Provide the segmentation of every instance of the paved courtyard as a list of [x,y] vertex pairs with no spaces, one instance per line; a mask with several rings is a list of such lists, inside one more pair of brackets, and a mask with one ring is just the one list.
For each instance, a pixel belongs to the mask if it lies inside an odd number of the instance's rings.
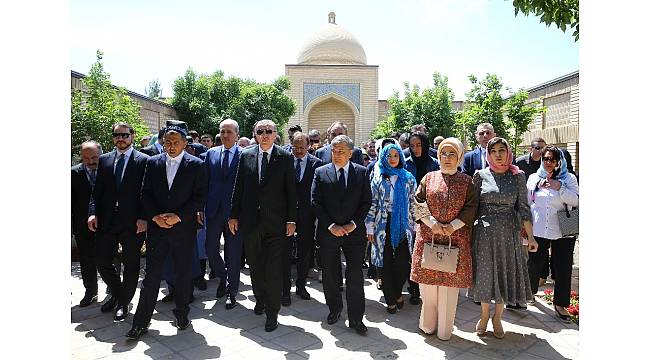
[[[305,301],[292,294],[292,305],[281,309],[278,329],[270,333],[264,331],[265,316],[253,314],[254,301],[248,270],[242,272],[238,306],[231,310],[224,310],[224,299],[214,300],[218,279],[210,280],[206,291],[194,290],[195,299],[190,310],[191,327],[180,332],[173,325],[173,303],[158,303],[148,333],[142,336],[139,342],[129,342],[124,338],[131,324],[139,296],[139,288],[136,292],[131,313],[125,321],[113,322],[111,313],[101,313],[97,302],[87,308],[79,308],[78,303],[84,293],[78,263],[72,263],[71,280],[71,346],[73,359],[117,358],[122,359],[331,359],[456,359],[578,359],[578,325],[563,323],[555,317],[551,306],[545,304],[538,296],[536,305],[523,312],[508,310],[504,312],[505,339],[498,340],[491,333],[491,323],[488,327],[488,336],[478,337],[473,330],[480,315],[480,308],[467,298],[461,289],[454,331],[450,341],[441,341],[435,336],[426,336],[417,331],[420,305],[414,306],[407,302],[402,310],[393,315],[386,313],[382,292],[377,289],[373,280],[365,280],[366,308],[364,322],[368,328],[367,336],[361,336],[346,327],[347,319],[345,308],[338,323],[329,326],[325,319],[328,313],[321,284],[315,272],[310,272],[307,288],[313,299]],[[99,301],[105,299],[105,285],[100,280]],[[577,267],[574,272],[575,282],[573,289],[577,290]],[[539,294],[553,285],[548,284],[541,288]],[[167,290],[160,290],[159,299],[163,297]]]

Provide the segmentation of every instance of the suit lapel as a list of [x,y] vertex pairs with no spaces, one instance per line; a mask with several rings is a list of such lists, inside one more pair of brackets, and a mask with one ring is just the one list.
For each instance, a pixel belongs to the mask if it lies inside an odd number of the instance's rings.
[[240,149],[238,145],[237,147],[236,145],[234,154],[231,154],[230,165],[230,173],[233,173],[236,169],[238,161],[238,156],[240,152]]

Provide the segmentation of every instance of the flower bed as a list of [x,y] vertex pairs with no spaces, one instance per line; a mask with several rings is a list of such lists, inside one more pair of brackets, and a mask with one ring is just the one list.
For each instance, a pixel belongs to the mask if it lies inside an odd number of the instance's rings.
[[[579,324],[579,297],[578,293],[572,290],[570,294],[570,305],[566,309],[569,314],[571,319],[574,323]],[[546,289],[543,296],[544,300],[549,304],[553,305],[553,291],[550,289]]]

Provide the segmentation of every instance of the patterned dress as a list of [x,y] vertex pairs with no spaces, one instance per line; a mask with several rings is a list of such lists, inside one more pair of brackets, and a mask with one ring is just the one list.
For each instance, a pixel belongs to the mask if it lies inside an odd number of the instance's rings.
[[523,221],[530,221],[532,216],[527,200],[526,178],[523,173],[513,175],[510,171],[500,175],[487,168],[475,172],[473,179],[476,192],[479,196],[479,203],[477,219],[474,225],[473,241],[472,248],[474,285],[469,294],[476,301],[488,303],[493,300],[499,304],[522,304],[533,299],[527,270],[527,266],[522,250],[520,233]]
[[425,242],[430,243],[433,236],[433,242],[441,244],[448,244],[449,237],[442,235],[433,235],[429,226],[417,224],[417,232],[412,259],[412,268],[410,280],[423,284],[461,288],[466,288],[472,286],[471,228],[474,221],[477,205],[477,198],[469,176],[460,172],[450,175],[443,174],[439,171],[427,173],[423,178],[416,194],[416,200],[422,203],[425,199],[431,214],[440,223],[449,223],[456,218],[462,221],[467,225],[454,232],[451,236],[452,245],[459,247],[459,261],[457,266],[456,273],[449,273],[432,270],[421,267],[422,256]]

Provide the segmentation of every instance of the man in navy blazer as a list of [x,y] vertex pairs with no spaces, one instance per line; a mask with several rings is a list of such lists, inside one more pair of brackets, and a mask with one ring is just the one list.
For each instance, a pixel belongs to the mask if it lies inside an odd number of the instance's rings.
[[331,325],[338,321],[343,307],[338,281],[340,265],[340,250],[344,253],[346,261],[346,293],[349,327],[354,329],[360,334],[364,334],[368,331],[362,320],[365,308],[362,265],[366,245],[364,220],[369,210],[372,197],[366,167],[349,162],[353,149],[352,140],[345,135],[340,135],[332,140],[333,162],[316,169],[312,186],[312,203],[318,222],[317,230],[320,242],[323,267],[323,286],[326,302],[330,311],[326,321]]
[[462,172],[470,176],[473,176],[475,171],[488,167],[486,149],[488,141],[496,136],[493,126],[488,123],[483,123],[478,125],[475,134],[476,139],[479,145],[473,150],[465,154],[462,168]]
[[194,254],[196,241],[197,215],[204,205],[207,188],[205,169],[201,160],[185,152],[187,127],[184,122],[169,120],[164,138],[165,153],[157,155],[148,159],[141,193],[143,212],[149,223],[147,243],[148,260],[137,309],[133,321],[133,326],[126,336],[129,339],[137,339],[147,331],[154,309],[159,290],[163,267],[166,257],[171,254],[175,272],[174,291],[176,326],[181,330],[187,328],[190,322],[187,317],[192,289],[192,258]]
[[254,312],[259,315],[266,312],[265,331],[270,332],[275,330],[278,326],[277,316],[281,306],[282,280],[282,256],[286,237],[295,234],[297,216],[296,203],[296,187],[292,156],[278,145],[273,145],[277,134],[277,127],[273,121],[264,119],[256,123],[254,128],[259,144],[245,149],[241,152],[232,201],[232,207],[228,224],[231,233],[241,232],[247,260],[249,264],[253,291],[256,301]]
[[[140,194],[146,161],[149,157],[133,148],[134,130],[132,126],[123,122],[118,122],[112,127],[115,150],[103,155],[99,159],[96,182],[93,192],[93,198],[89,210],[88,226],[91,231],[96,231],[95,251],[97,268],[103,280],[111,290],[111,298],[101,306],[102,313],[110,311],[117,305],[114,315],[115,320],[122,320],[127,317],[130,303],[135,293],[139,277],[140,267],[140,250],[144,241],[144,237],[147,226],[140,202]],[[123,278],[121,281],[113,264],[113,259],[119,243],[122,247],[122,260],[124,264]]]
[[[347,126],[343,123],[339,121],[335,121],[330,127],[327,131],[330,141],[336,137],[343,134],[347,136]],[[324,165],[332,162],[331,148],[331,144],[328,144],[316,150],[314,155],[320,159]],[[363,158],[362,154],[361,149],[355,146],[353,150],[352,156],[350,160],[355,163],[361,165],[363,164]]]
[[[224,119],[219,126],[222,145],[212,148],[205,153],[204,165],[207,174],[208,192],[203,216],[206,226],[206,251],[211,268],[221,280],[215,297],[220,298],[227,294],[225,307],[230,310],[237,304],[235,298],[238,292],[240,273],[241,258],[243,247],[239,233],[233,234],[227,229],[227,221],[229,217],[232,205],[232,197],[240,155],[243,149],[237,145],[239,134],[239,125],[234,119]],[[224,259],[220,256],[220,241],[222,234],[225,240]]]
[[283,286],[282,305],[287,306],[291,304],[290,292],[291,284],[291,255],[294,239],[297,246],[297,264],[296,295],[307,301],[311,298],[306,289],[306,281],[314,246],[315,224],[315,216],[311,203],[311,187],[315,170],[323,164],[319,159],[308,153],[309,141],[307,134],[297,131],[292,134],[292,147],[293,163],[296,182],[297,202],[297,214],[296,235],[287,237],[283,261]]

